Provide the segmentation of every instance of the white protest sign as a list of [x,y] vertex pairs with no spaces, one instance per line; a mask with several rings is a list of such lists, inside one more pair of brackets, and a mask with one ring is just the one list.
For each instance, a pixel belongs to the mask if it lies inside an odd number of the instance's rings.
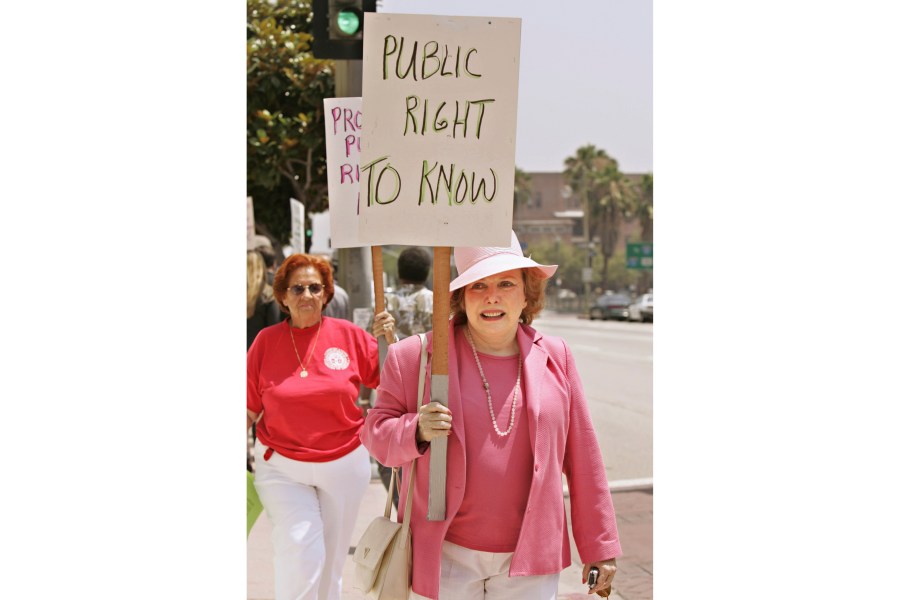
[[320,213],[312,213],[307,216],[309,221],[312,232],[309,253],[314,254],[325,254],[331,256],[333,253],[333,249],[330,244],[331,227],[330,222],[330,215],[328,211]]
[[365,13],[363,72],[363,112],[366,116],[366,133],[361,143],[359,240],[364,244],[394,244],[440,246],[508,246],[512,222],[521,19]]
[[331,222],[331,248],[356,247],[366,245],[359,241],[359,189],[362,98],[358,97],[324,98],[325,118],[325,129],[329,211]]
[[303,204],[298,200],[290,198],[291,220],[291,245],[294,249],[294,253],[305,253],[305,230],[304,226],[305,208]]

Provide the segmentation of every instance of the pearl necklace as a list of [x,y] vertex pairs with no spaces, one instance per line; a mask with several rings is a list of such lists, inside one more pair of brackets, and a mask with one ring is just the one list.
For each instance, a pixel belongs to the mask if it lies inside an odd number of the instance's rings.
[[518,370],[516,383],[514,389],[509,427],[505,432],[501,432],[498,427],[493,407],[491,395],[488,382],[485,375],[476,350],[475,345],[468,327],[464,330],[468,342],[471,348],[482,380],[488,403],[491,418],[494,430],[499,436],[504,437],[509,435],[513,427],[515,419],[515,413],[517,398],[519,393],[522,370],[522,359],[521,352],[518,353]]
[[[300,358],[293,336],[293,328],[289,323],[289,332],[295,354],[301,367],[301,371],[299,375],[301,378],[305,378],[309,375],[303,362]],[[314,351],[318,338],[321,327],[321,319],[320,319],[313,345],[307,357],[307,361],[308,363]]]

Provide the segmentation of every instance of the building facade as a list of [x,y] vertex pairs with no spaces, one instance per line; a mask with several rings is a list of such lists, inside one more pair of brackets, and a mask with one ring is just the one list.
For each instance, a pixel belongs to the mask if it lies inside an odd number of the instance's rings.
[[[516,197],[513,218],[513,228],[520,242],[527,246],[546,241],[578,245],[586,243],[583,228],[583,207],[580,199],[575,196],[567,185],[562,172],[530,172],[531,194]],[[636,219],[629,222],[624,222],[620,231],[616,252],[625,252],[625,244],[629,241],[638,241],[640,234],[640,226]],[[636,185],[640,180],[642,174],[625,174]]]

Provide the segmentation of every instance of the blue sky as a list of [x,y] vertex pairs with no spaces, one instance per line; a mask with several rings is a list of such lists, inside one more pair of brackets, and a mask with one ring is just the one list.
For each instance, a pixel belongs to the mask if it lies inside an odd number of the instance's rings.
[[566,157],[572,155],[579,146],[590,143],[605,150],[618,161],[625,172],[652,172],[652,2],[645,0],[614,1],[606,0],[558,0],[553,2],[482,0],[380,0],[379,12],[477,16],[522,17],[521,63],[519,86],[516,165],[527,171],[560,171]]

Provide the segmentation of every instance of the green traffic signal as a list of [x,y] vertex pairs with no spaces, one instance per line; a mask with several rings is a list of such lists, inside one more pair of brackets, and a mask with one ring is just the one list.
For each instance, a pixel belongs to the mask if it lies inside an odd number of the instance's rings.
[[376,0],[312,0],[313,16],[313,31],[312,50],[315,57],[320,59],[361,60],[364,29],[364,13],[377,11]]
[[354,36],[359,32],[361,24],[359,12],[357,9],[343,9],[338,12],[336,19],[336,25],[341,34],[348,36]]

